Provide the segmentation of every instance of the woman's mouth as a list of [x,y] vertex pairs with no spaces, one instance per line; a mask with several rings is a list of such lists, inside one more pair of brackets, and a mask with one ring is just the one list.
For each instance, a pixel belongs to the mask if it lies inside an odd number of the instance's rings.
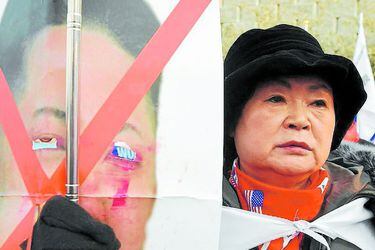
[[290,141],[277,145],[277,147],[291,154],[302,155],[304,155],[309,152],[313,150],[312,149],[307,143],[300,141]]

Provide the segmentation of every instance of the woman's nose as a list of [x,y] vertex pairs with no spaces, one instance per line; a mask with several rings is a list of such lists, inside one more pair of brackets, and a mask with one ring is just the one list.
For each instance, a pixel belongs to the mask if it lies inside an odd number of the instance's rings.
[[301,104],[296,104],[294,105],[290,105],[290,107],[288,107],[288,113],[286,118],[284,122],[284,127],[288,129],[303,130],[309,130],[311,126],[311,125],[308,118],[308,112],[305,107]]

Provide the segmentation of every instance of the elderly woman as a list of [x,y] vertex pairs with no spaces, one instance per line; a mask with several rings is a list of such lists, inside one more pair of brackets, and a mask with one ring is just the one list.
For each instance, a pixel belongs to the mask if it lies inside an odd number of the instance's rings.
[[[261,214],[275,216],[293,221],[300,220],[311,221],[359,197],[369,197],[368,207],[372,206],[375,195],[375,189],[370,177],[362,168],[335,157],[335,163],[327,161],[330,152],[338,147],[343,137],[366,98],[366,94],[359,74],[352,62],[344,57],[325,54],[317,40],[303,29],[288,25],[279,25],[269,29],[253,29],[241,35],[230,49],[224,63],[225,119],[224,171],[223,202],[225,206],[235,207]],[[299,234],[287,243],[281,238],[271,241],[268,249],[321,249],[322,245],[309,237]],[[359,249],[351,243],[338,239],[328,241],[332,249]]]

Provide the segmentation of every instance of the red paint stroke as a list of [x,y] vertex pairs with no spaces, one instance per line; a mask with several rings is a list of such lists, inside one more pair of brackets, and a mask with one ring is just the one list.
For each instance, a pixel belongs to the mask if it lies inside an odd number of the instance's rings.
[[[148,91],[178,47],[181,43],[207,7],[211,0],[181,0],[174,9],[167,19],[143,49],[125,75],[106,101],[80,137],[79,150],[80,182],[83,183],[105,150],[122,127],[134,109]],[[64,184],[65,176],[65,158],[51,178],[42,180],[43,186],[41,194],[49,194],[52,186],[57,193],[65,193],[65,188]],[[25,232],[31,230],[27,220],[23,220],[16,228],[22,228]],[[14,231],[4,244],[8,246],[8,241],[12,241],[16,236]],[[6,108],[9,103],[0,103],[0,110],[6,110],[9,112]],[[16,160],[22,162],[22,158],[28,160],[23,154],[18,154],[14,157],[21,158]],[[43,172],[39,164],[32,171]],[[16,134],[18,131],[10,129],[5,133],[10,134]],[[121,113],[116,111],[119,105],[124,107]],[[28,177],[24,176],[27,172],[21,174],[25,180],[30,181]],[[4,249],[13,249],[19,245],[14,245],[10,248],[1,248]],[[0,101],[3,93],[0,88]],[[17,141],[11,140],[10,143],[20,143]],[[8,98],[7,100],[14,103],[14,100]],[[8,116],[9,122],[13,124],[13,122]],[[31,147],[30,140],[27,145]],[[22,139],[30,138],[27,136]]]
[[113,199],[112,207],[126,206],[126,201],[127,193],[129,185],[129,180],[124,180],[122,184],[117,191]]
[[[83,182],[118,132],[122,129],[123,125],[157,78],[166,64],[208,5],[211,0],[181,0],[166,20],[143,49],[127,72],[80,137],[79,144],[79,160],[80,172],[79,179]],[[65,160],[52,177],[52,182],[63,175],[65,170]],[[64,192],[65,188],[64,185],[58,187],[59,192]],[[120,105],[122,108],[121,113],[117,110]]]
[[[21,222],[14,230],[10,236],[6,241],[0,249],[5,250],[20,249],[20,244],[26,240],[27,239],[31,239],[32,230],[34,223],[35,209],[33,206],[28,212]],[[27,240],[30,241],[32,240]]]
[[37,194],[41,192],[42,184],[47,182],[48,178],[41,167],[38,159],[32,148],[32,144],[22,120],[14,99],[1,69],[0,70],[0,91],[1,95],[0,100],[0,123],[7,138],[18,168],[22,176],[25,186],[30,194]]

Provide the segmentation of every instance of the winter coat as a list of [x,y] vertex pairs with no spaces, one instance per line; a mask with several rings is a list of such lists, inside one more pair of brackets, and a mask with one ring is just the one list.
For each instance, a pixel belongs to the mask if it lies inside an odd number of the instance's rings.
[[[343,143],[334,151],[330,155],[324,167],[329,173],[332,183],[326,195],[320,211],[317,218],[355,199],[362,197],[366,197],[370,198],[369,203],[372,202],[372,211],[375,215],[374,207],[375,201],[375,145],[363,142],[361,144],[349,143]],[[231,207],[240,208],[240,204],[236,192],[224,176],[223,181],[223,206],[227,206]],[[324,235],[332,250],[340,250],[359,249],[358,247],[346,241],[337,238],[333,240]],[[324,245],[305,235],[302,245],[302,249],[311,249],[315,250],[326,249]]]

